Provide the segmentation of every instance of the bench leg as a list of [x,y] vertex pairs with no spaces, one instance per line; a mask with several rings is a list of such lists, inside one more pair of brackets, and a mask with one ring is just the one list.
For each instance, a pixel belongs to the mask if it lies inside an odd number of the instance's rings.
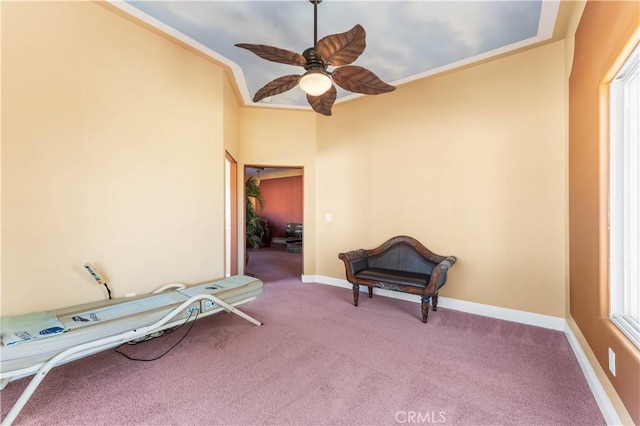
[[429,308],[429,303],[430,297],[426,296],[422,296],[421,299],[422,323],[427,323]]
[[354,306],[358,306],[359,292],[359,285],[354,284],[353,287],[353,302]]
[[373,288],[372,286],[368,286],[368,290],[369,298],[372,298],[373,294]]
[[438,294],[436,292],[436,294],[432,296],[431,305],[432,303],[432,309],[433,311],[437,311],[438,298]]

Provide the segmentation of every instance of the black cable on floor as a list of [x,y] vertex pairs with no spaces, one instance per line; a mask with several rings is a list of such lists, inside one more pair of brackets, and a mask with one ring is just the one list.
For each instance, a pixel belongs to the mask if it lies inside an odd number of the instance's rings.
[[[195,324],[199,314],[199,309],[195,312],[195,317],[193,320],[191,325],[184,335],[173,345],[169,348],[163,353],[153,358],[148,359],[136,358],[130,356],[123,352],[118,349],[124,345],[124,344],[117,347],[114,351],[130,360],[135,361],[140,361],[147,362],[154,361],[161,358],[173,349],[183,341],[185,337],[189,334]],[[189,321],[193,315],[193,310],[189,315],[185,322],[176,329],[166,334],[176,331],[186,325]],[[162,336],[158,336],[160,337],[164,336],[164,333]]]

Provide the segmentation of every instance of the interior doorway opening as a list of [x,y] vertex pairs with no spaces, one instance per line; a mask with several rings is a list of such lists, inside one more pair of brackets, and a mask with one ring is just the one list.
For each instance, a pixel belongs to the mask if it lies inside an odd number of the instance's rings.
[[[256,184],[264,202],[262,206],[252,197],[246,197],[247,209],[245,213],[245,244],[247,261],[244,272],[262,278],[261,274],[266,271],[275,272],[273,267],[278,265],[278,260],[288,264],[295,263],[299,264],[299,268],[282,267],[280,272],[294,271],[298,278],[302,276],[304,237],[303,185],[304,179],[304,171],[302,167],[288,166],[258,165],[245,165],[244,171],[245,189],[245,194],[250,193]],[[260,225],[261,229],[257,235],[254,227],[256,220]],[[267,256],[270,264],[261,263],[260,259]]]

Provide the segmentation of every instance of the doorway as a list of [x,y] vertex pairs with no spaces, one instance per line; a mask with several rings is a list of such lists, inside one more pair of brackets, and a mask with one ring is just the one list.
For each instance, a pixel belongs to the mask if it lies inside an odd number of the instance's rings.
[[[304,242],[303,231],[304,227],[303,196],[304,169],[300,167],[263,165],[245,165],[244,172],[244,178],[245,182],[251,179],[251,185],[257,185],[264,202],[264,206],[254,203],[257,216],[263,228],[263,233],[259,239],[254,238],[251,244],[245,244],[248,256],[248,260],[245,273],[255,275],[263,280],[266,273],[268,277],[283,278],[286,274],[300,278],[303,270],[303,250]],[[251,224],[245,223],[245,230],[252,229]]]

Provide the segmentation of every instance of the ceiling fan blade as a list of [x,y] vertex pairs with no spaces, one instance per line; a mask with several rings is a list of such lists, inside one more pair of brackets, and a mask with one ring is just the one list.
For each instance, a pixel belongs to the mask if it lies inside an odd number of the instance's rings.
[[297,85],[301,77],[300,75],[289,75],[280,77],[268,83],[263,87],[257,91],[253,99],[254,102],[258,102],[263,99],[267,97],[280,94],[287,91],[291,89]]
[[247,44],[243,43],[234,45],[236,46],[250,51],[262,58],[270,61],[284,64],[304,66],[306,63],[306,59],[302,55],[292,51],[275,47],[259,44]]
[[324,115],[329,116],[332,114],[331,109],[335,101],[337,96],[337,92],[336,87],[332,85],[330,89],[323,94],[319,96],[313,96],[307,94],[307,99],[312,108],[317,112]]
[[360,66],[346,66],[335,69],[332,74],[333,81],[344,89],[353,92],[371,95],[375,95],[394,91],[395,87],[386,83],[381,80],[372,72]]
[[348,65],[356,60],[364,50],[366,46],[366,33],[364,29],[361,25],[357,24],[350,30],[344,33],[330,35],[323,38],[317,43],[316,50],[319,56],[327,63],[334,66]]

